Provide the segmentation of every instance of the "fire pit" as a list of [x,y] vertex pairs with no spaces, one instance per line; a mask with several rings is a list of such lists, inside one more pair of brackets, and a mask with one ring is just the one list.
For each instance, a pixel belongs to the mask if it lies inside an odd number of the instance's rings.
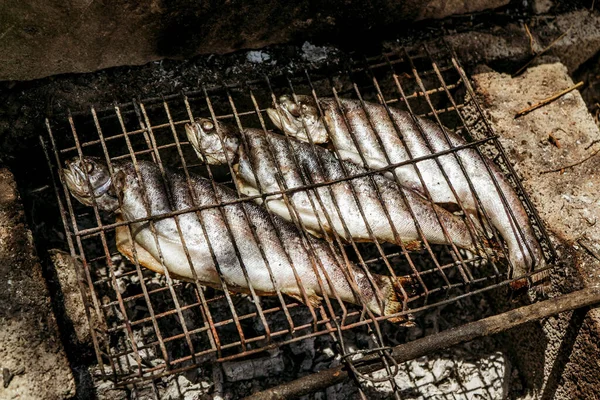
[[[589,307],[600,303],[600,225],[596,224],[600,160],[598,77],[600,18],[595,2],[483,0],[468,5],[442,1],[366,2],[347,0],[327,4],[272,2],[207,4],[154,2],[146,7],[135,2],[63,4],[53,1],[7,7],[6,26],[0,30],[4,62],[0,70],[0,260],[0,398],[198,399],[353,398],[591,398],[599,391],[600,379],[593,372],[600,353],[600,311]],[[212,204],[173,200],[170,183],[154,206],[166,198],[170,212],[129,220],[123,205],[114,212],[80,203],[67,189],[64,170],[90,156],[111,170],[114,194],[122,192],[117,170],[127,164],[139,176],[140,168],[152,168],[157,182],[203,182]],[[357,154],[327,132],[332,143],[303,143],[287,164],[274,164],[272,174],[254,171],[257,190],[241,171],[243,157],[255,164],[256,136],[274,142],[262,149],[267,157],[300,144],[278,126],[271,110],[277,103],[286,104],[294,122],[310,123],[294,114],[300,102],[314,103],[319,113],[338,113],[344,126],[356,123],[348,109],[371,117],[361,122],[375,130],[390,116],[399,115],[408,123],[393,122],[394,149],[384,131],[367,143],[359,125],[349,135]],[[234,162],[208,166],[197,146],[202,129],[188,139],[186,127],[200,117],[222,130],[235,142]],[[124,249],[123,232],[130,238],[142,231],[161,248],[164,238],[151,232],[169,223],[182,248],[190,231],[202,236],[209,249],[187,248],[167,257]],[[448,182],[461,174],[467,177],[447,189],[454,197],[447,203],[428,185]],[[514,262],[515,246],[544,265]],[[450,159],[456,168],[433,175],[427,166],[443,166]],[[194,273],[207,266],[218,271],[201,282]],[[257,270],[273,284],[253,287]],[[321,172],[335,164],[344,172],[331,178]],[[505,190],[491,208],[489,195],[502,186]],[[221,223],[232,210],[239,210],[234,223]],[[396,148],[407,148],[409,155],[398,162]],[[416,137],[426,138],[415,150],[407,144]],[[506,232],[521,236],[527,230],[525,247]],[[218,269],[235,266],[235,280]],[[349,229],[367,227],[352,239]],[[367,206],[360,201],[368,184]],[[416,171],[408,179],[397,171]],[[331,194],[345,187],[344,198]],[[490,162],[472,164],[481,155]],[[387,223],[394,236],[380,230]],[[278,285],[283,270],[286,285]],[[289,183],[290,172],[300,177]]]
[[[190,92],[116,105],[110,108],[76,112],[46,120],[47,134],[41,138],[51,171],[71,255],[81,260],[81,288],[90,319],[90,328],[97,360],[103,376],[121,386],[183,372],[203,365],[208,361],[223,362],[260,355],[275,348],[325,335],[332,338],[345,363],[361,378],[392,382],[398,367],[393,359],[388,334],[402,328],[353,306],[328,298],[322,307],[306,306],[279,293],[274,297],[260,299],[254,295],[236,295],[165,277],[124,259],[115,247],[115,228],[122,225],[96,207],[92,210],[73,200],[57,168],[73,157],[98,156],[107,161],[126,159],[151,161],[163,167],[182,171],[185,175],[198,174],[235,188],[232,166],[214,167],[200,163],[185,135],[184,125],[200,117],[232,122],[240,128],[271,129],[264,112],[282,94],[361,99],[407,110],[411,115],[429,118],[463,136],[470,143],[421,159],[433,159],[442,154],[454,154],[463,148],[472,148],[492,159],[500,167],[523,201],[550,265],[556,255],[544,228],[476,100],[468,78],[451,49],[441,42],[434,50],[423,46],[368,57],[354,56],[332,67],[298,71],[246,82],[225,82]],[[508,284],[522,277],[512,275],[507,262],[489,262],[456,249],[430,244],[423,237],[424,250],[412,253],[402,246],[350,242],[346,247],[334,234],[326,241],[340,250],[346,260],[354,261],[366,270],[394,276],[410,275],[417,284],[415,294],[406,294],[403,314],[418,317],[433,308],[487,292],[505,292]],[[377,358],[388,373],[375,377],[362,374],[351,366],[364,356]],[[362,348],[348,349],[343,343],[348,332],[366,334],[369,339]],[[277,194],[287,195],[292,191],[283,186]],[[253,200],[241,195],[236,203]],[[147,221],[183,214],[176,212]],[[497,236],[492,239],[500,249],[502,245]],[[305,188],[315,188],[314,182],[306,182]],[[202,211],[201,206],[185,212]]]

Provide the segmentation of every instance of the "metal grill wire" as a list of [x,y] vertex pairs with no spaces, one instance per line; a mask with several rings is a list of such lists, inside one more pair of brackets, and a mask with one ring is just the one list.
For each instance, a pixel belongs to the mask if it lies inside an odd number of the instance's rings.
[[[47,156],[72,256],[81,259],[85,278],[81,289],[87,302],[93,341],[101,371],[120,385],[159,377],[193,368],[209,360],[224,361],[261,352],[269,348],[320,335],[331,335],[348,365],[352,368],[357,354],[345,354],[344,331],[362,329],[374,340],[371,348],[358,351],[379,354],[387,373],[382,379],[390,382],[398,367],[388,355],[382,327],[388,317],[375,316],[367,307],[349,306],[341,301],[330,278],[314,251],[293,200],[294,192],[310,190],[311,209],[325,208],[317,188],[324,187],[336,203],[330,185],[354,180],[357,175],[319,184],[294,161],[303,180],[302,188],[288,188],[279,167],[275,172],[280,190],[223,202],[214,190],[214,205],[200,207],[194,195],[194,208],[146,218],[160,250],[154,224],[160,218],[173,218],[194,278],[196,274],[178,221],[182,213],[194,213],[203,225],[203,210],[218,209],[250,288],[249,298],[231,294],[220,270],[222,292],[170,278],[167,267],[163,278],[140,266],[134,246],[134,264],[125,263],[114,246],[115,228],[125,227],[131,240],[131,221],[103,222],[111,219],[94,204],[93,211],[72,201],[58,167],[73,156],[96,155],[105,159],[112,174],[112,160],[131,159],[139,178],[138,160],[143,159],[156,163],[164,175],[166,167],[181,170],[190,186],[190,173],[200,174],[218,182],[237,188],[231,159],[225,168],[200,164],[185,136],[183,125],[201,116],[234,124],[240,131],[251,126],[267,131],[271,128],[264,118],[265,110],[283,94],[333,98],[342,111],[341,97],[358,99],[364,108],[367,101],[383,104],[389,114],[389,106],[404,108],[416,120],[417,115],[428,117],[471,140],[466,145],[453,147],[446,135],[450,149],[407,161],[358,175],[371,180],[390,224],[394,226],[373,180],[373,174],[431,158],[439,165],[438,155],[453,154],[467,179],[467,173],[456,151],[472,147],[481,155],[492,155],[522,199],[550,261],[554,252],[545,230],[474,97],[469,81],[451,49],[433,55],[424,47],[351,61],[340,71],[316,70],[234,84],[221,83],[195,92],[116,105],[108,109],[68,115],[65,121],[46,121],[50,142]],[[366,304],[349,271],[352,261],[372,280],[374,271],[395,277],[409,275],[417,282],[418,294],[403,293],[403,314],[415,313],[505,285],[514,280],[506,263],[482,262],[482,257],[459,251],[454,245],[447,247],[428,244],[402,191],[403,200],[413,216],[425,250],[413,254],[404,247],[380,243],[373,233],[352,185],[348,184],[373,243],[363,244],[350,239],[347,243],[334,231],[323,238],[332,250],[361,304]],[[301,234],[323,292],[330,286],[335,298],[325,296],[322,307],[311,306],[300,275],[293,270],[307,307],[283,295],[278,288],[275,298],[259,298],[249,283],[246,269],[224,214],[225,207],[280,194]],[[275,288],[276,283],[259,236],[253,231],[253,239],[258,246]],[[468,179],[484,219],[490,223],[472,182]],[[203,231],[214,264],[219,268],[209,236]],[[473,240],[483,241],[466,217]],[[350,237],[338,205],[334,204],[348,237]],[[514,222],[514,216],[503,194],[501,199]],[[328,214],[319,224],[332,223]],[[523,234],[519,225],[513,224],[519,234]],[[164,267],[164,258],[159,249],[159,258]],[[488,171],[500,193],[498,182]],[[493,240],[501,243],[495,231]],[[416,166],[423,187],[425,182]]]

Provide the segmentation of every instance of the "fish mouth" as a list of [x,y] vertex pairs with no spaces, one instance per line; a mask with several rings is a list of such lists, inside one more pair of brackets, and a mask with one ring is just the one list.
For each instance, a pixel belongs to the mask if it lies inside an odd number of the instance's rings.
[[300,104],[296,103],[293,99],[286,95],[280,97],[274,108],[269,108],[266,110],[269,117],[273,123],[279,129],[291,136],[305,142],[311,141],[317,144],[326,143],[329,139],[326,131],[315,107],[310,104],[315,101],[305,100],[306,96],[301,96]]
[[199,129],[197,125],[199,123],[195,122],[193,123],[187,123],[185,126],[186,134],[189,141],[197,155],[200,161],[206,164],[213,165],[217,165],[224,164],[227,162],[220,159],[219,157],[204,150],[204,152],[200,150],[201,148],[200,142],[198,136]]
[[80,159],[66,160],[66,168],[61,169],[63,175],[68,188],[75,198],[84,204],[88,205],[92,205],[93,201],[92,199],[101,197],[108,192],[112,184],[112,180],[110,177],[98,187],[92,187],[92,192],[90,193],[91,182],[86,179],[86,173],[81,166]]
[[275,108],[269,108],[266,110],[268,115],[274,124],[281,130],[293,136],[297,137],[303,135],[304,127],[302,121],[301,107],[288,95],[284,95],[279,97],[278,101],[275,104]]
[[198,132],[197,123],[196,122],[192,123],[187,123],[185,126],[186,135],[192,147],[196,153],[198,157],[202,162],[206,162],[206,161],[200,149],[198,137]]

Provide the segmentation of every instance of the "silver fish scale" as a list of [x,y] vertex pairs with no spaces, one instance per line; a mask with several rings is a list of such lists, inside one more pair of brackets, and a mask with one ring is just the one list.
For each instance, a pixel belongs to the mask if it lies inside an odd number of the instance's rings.
[[[275,217],[273,226],[265,210],[252,203],[243,203],[205,209],[199,212],[202,222],[194,212],[184,213],[178,216],[184,242],[192,258],[195,271],[203,282],[219,286],[217,271],[211,259],[209,245],[215,254],[223,278],[233,291],[247,291],[250,283],[256,292],[273,295],[277,290],[296,298],[302,298],[302,293],[293,271],[301,277],[303,286],[312,301],[318,302],[318,297],[324,294],[335,299],[336,293],[343,301],[358,302],[338,261],[326,243],[313,238],[308,239],[312,250],[308,251],[303,244],[297,228]],[[202,177],[191,177],[194,198],[183,176],[167,171],[164,181],[157,166],[151,163],[140,161],[138,165],[142,183],[138,182],[133,165],[127,162],[118,163],[115,170],[126,175],[125,184],[120,189],[124,195],[121,211],[128,221],[146,217],[155,217],[174,211],[184,211],[191,208],[197,199],[197,206],[216,206],[220,203],[237,200],[234,192],[217,185],[216,197],[211,183]],[[161,253],[168,269],[181,277],[192,278],[174,218],[163,218],[154,222]],[[351,266],[351,270],[367,306],[375,313],[382,313],[377,297],[366,275],[355,266]],[[134,241],[159,260],[159,250],[148,223],[134,223]],[[375,283],[381,285],[379,289],[386,295],[390,294],[389,280],[376,278]],[[252,235],[253,229],[265,251],[266,263]],[[143,198],[144,191],[147,195],[150,215],[146,212]],[[278,287],[274,286],[269,273],[269,267]],[[335,284],[334,290],[327,283],[327,278]],[[249,283],[245,278],[242,267],[248,273]],[[320,286],[315,269],[324,285]],[[204,240],[203,231],[209,239],[210,244]],[[286,256],[286,251],[292,261],[291,265]]]
[[[345,228],[348,228],[350,236],[356,239],[371,240],[366,224],[368,223],[375,236],[384,241],[397,243],[397,238],[383,208],[385,206],[397,232],[403,241],[410,242],[422,240],[400,192],[402,190],[422,229],[426,239],[433,243],[444,244],[454,243],[459,247],[476,251],[476,247],[463,220],[433,205],[411,191],[400,189],[395,183],[376,175],[371,177],[362,177],[317,188],[318,197],[311,191],[299,191],[291,195],[295,205],[301,212],[302,219],[307,228],[319,232],[320,224],[327,224],[326,214],[332,219],[332,226],[328,229],[334,229],[341,237],[348,238]],[[273,172],[278,170],[278,165],[288,188],[301,188],[307,184],[328,182],[359,174],[364,173],[364,169],[351,163],[338,160],[327,150],[297,141],[288,141],[282,136],[257,130],[247,129],[243,133],[249,146],[249,155],[242,154],[237,177],[248,183],[254,181],[255,170],[263,192],[276,191],[280,189]],[[289,220],[293,219],[286,207],[280,204],[274,205],[274,201],[281,202],[276,197],[266,202],[270,209]],[[310,181],[304,182],[295,164],[296,160],[302,172],[310,174]],[[435,214],[437,213],[448,232],[450,237],[446,237]],[[359,206],[367,215],[363,219]],[[306,206],[312,203],[318,211]],[[353,191],[357,196],[359,204],[354,200]],[[378,196],[382,198],[383,206]]]
[[[393,169],[400,182],[424,194],[423,182],[435,203],[456,204],[460,201],[468,213],[478,216],[482,207],[494,226],[501,233],[509,248],[510,257],[516,276],[525,275],[533,266],[544,269],[545,263],[541,249],[533,232],[527,215],[519,199],[505,178],[492,163],[488,163],[473,149],[464,149],[452,154],[436,157],[440,165],[432,159]],[[411,114],[390,107],[389,112],[382,105],[370,103],[363,105],[357,100],[341,99],[341,108],[334,99],[321,98],[320,103],[323,108],[325,124],[332,141],[343,158],[364,165],[359,153],[363,154],[368,168],[381,168],[393,163],[405,162],[413,158],[426,156],[458,146],[466,144],[465,140],[450,132],[444,132],[437,124],[422,118],[417,118],[420,130]],[[503,202],[495,181],[508,202],[506,207]],[[416,174],[415,165],[420,169],[423,183]],[[514,222],[507,210],[507,206],[513,211]],[[457,157],[465,168],[468,178],[462,170]],[[481,203],[476,200],[470,181]],[[458,196],[458,201],[451,189],[450,183]],[[448,181],[444,176],[441,167],[448,177]]]

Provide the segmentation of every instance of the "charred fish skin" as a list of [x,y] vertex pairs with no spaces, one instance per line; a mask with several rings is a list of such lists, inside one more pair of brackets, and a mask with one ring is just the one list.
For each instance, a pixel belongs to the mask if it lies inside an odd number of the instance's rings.
[[[249,292],[249,283],[258,295],[274,295],[278,290],[301,301],[305,300],[294,271],[300,278],[309,302],[316,304],[325,296],[356,304],[363,304],[376,315],[393,315],[403,310],[400,286],[409,288],[410,278],[393,278],[372,273],[373,283],[361,269],[352,264],[347,269],[339,264],[340,256],[323,241],[309,237],[309,244],[314,252],[307,251],[297,227],[275,216],[270,217],[263,208],[251,202],[237,203],[215,207],[220,202],[229,202],[237,200],[235,192],[223,186],[216,185],[201,177],[191,176],[191,191],[185,176],[166,170],[164,179],[157,165],[139,160],[137,171],[131,161],[113,161],[113,194],[120,197],[119,218],[125,221],[153,218],[155,236],[147,221],[131,223],[133,245],[122,240],[120,250],[130,259],[132,247],[136,247],[139,263],[164,274],[164,266],[174,277],[192,281],[195,275],[201,284],[218,288],[222,278],[231,291]],[[184,212],[178,215],[179,230],[174,217],[154,218],[169,212],[188,210],[196,205],[201,211]],[[67,181],[70,192],[85,192],[85,185],[70,186],[79,182]],[[67,166],[66,173],[80,167],[77,160]],[[252,233],[253,228],[264,250],[265,260]],[[395,322],[406,321],[403,316],[389,319]],[[355,282],[358,293],[354,292],[349,279]],[[192,262],[191,266],[184,249],[184,244]],[[239,252],[239,258],[235,251],[234,242]],[[247,280],[242,267],[247,273]]]
[[[315,110],[313,97],[298,96],[299,102],[309,104],[308,108],[290,106],[291,98],[283,95],[278,106],[268,113],[273,123],[291,135],[300,138],[308,136],[304,128],[295,130],[289,127],[297,127],[299,122],[308,128],[308,135],[315,135],[320,141],[324,135],[333,143],[342,158],[369,168],[381,168],[422,156],[426,156],[458,146],[467,144],[460,136],[448,131],[444,132],[435,122],[417,117],[417,123],[408,112],[390,108],[390,112],[382,105],[371,103],[362,104],[359,100],[340,99],[326,98],[319,99],[319,105],[323,113],[323,118],[307,117],[303,114],[295,115],[289,110],[301,110],[311,113]],[[400,182],[423,195],[425,190],[417,174],[416,165],[421,173],[426,188],[434,202],[440,204],[459,204],[448,183],[449,180],[465,210],[473,216],[481,215],[477,200],[456,158],[459,157],[491,223],[499,232],[507,244],[514,277],[524,275],[533,270],[544,268],[545,262],[542,251],[536,239],[527,214],[514,190],[503,175],[492,162],[488,161],[472,148],[465,148],[454,153],[436,157],[447,176],[447,180],[436,162],[430,159],[396,168],[394,172]],[[284,124],[280,122],[295,118],[299,121]],[[362,162],[359,152],[364,155],[366,165]],[[503,203],[502,196],[506,199],[507,207]],[[507,209],[512,210],[514,221]]]
[[[276,174],[280,170],[287,189],[301,188],[309,184],[317,184],[340,180],[336,183],[320,186],[314,189],[293,191],[288,197],[298,211],[303,224],[308,230],[322,233],[321,224],[325,231],[334,230],[341,238],[362,241],[373,241],[366,223],[378,240],[399,244],[402,242],[410,247],[422,240],[404,199],[403,194],[415,215],[425,237],[430,243],[452,245],[474,252],[487,252],[491,249],[482,248],[473,240],[465,222],[460,218],[430,203],[409,189],[401,188],[395,183],[376,174],[369,177],[347,178],[365,173],[366,170],[352,163],[338,160],[331,152],[319,147],[314,147],[306,143],[261,130],[249,129],[240,132],[236,129],[220,123],[217,129],[205,130],[206,120],[200,120],[193,124],[188,124],[186,128],[191,144],[202,147],[202,153],[213,159],[219,157],[213,153],[223,149],[212,141],[227,139],[227,143],[234,143],[232,137],[238,137],[240,143],[225,149],[229,157],[237,157],[236,178],[241,183],[240,187],[248,189],[247,195],[272,192],[281,190]],[[266,198],[267,208],[288,220],[293,220],[288,208],[277,194]],[[444,234],[438,216],[448,232],[448,237]],[[242,134],[248,149],[241,145]],[[303,179],[303,174],[310,174],[310,180]],[[354,198],[353,191],[358,199],[358,203]],[[365,214],[364,219],[359,206]]]

